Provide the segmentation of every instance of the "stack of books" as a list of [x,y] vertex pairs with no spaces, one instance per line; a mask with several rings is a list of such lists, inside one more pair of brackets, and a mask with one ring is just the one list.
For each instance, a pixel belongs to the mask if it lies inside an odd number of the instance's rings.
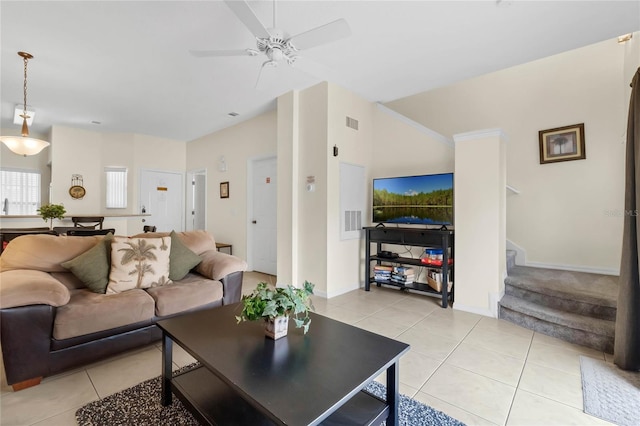
[[415,273],[414,269],[410,267],[400,266],[394,266],[391,276],[391,280],[397,283],[404,284],[412,284],[415,279]]
[[392,276],[393,267],[384,265],[375,265],[374,268],[374,280],[377,281],[387,281],[391,280]]

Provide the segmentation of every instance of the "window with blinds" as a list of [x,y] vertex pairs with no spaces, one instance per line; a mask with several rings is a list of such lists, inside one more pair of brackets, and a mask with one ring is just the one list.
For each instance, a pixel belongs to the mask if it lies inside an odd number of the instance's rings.
[[120,167],[105,167],[106,185],[106,208],[127,208],[127,169]]
[[0,200],[2,208],[2,214],[9,215],[37,215],[37,210],[40,204],[41,194],[41,176],[39,172],[30,170],[14,169],[0,169]]

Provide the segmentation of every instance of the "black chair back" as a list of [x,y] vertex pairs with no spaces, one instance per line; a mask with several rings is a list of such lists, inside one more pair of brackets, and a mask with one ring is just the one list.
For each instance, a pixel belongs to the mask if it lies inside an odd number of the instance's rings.
[[105,235],[109,233],[115,234],[115,228],[108,228],[106,229],[70,229],[65,233],[69,236],[86,236]]
[[84,216],[82,217],[71,217],[73,224],[74,222],[74,227],[83,228],[95,229],[97,226],[99,229],[103,229],[103,225],[104,217],[94,217]]

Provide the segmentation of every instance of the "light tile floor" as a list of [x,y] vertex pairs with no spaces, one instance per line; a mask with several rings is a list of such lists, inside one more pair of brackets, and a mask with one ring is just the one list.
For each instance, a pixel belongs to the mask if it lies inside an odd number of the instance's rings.
[[[383,335],[411,344],[411,349],[400,361],[400,391],[439,410],[469,425],[591,425],[608,423],[583,413],[579,360],[580,354],[611,362],[610,355],[539,334],[504,321],[440,307],[437,298],[374,286],[369,293],[359,289],[331,299],[313,298],[316,312]],[[83,405],[160,374],[161,349],[158,343],[75,370],[45,379],[41,385],[15,393],[6,384],[3,371],[0,398],[0,425],[76,425],[74,412]],[[275,277],[249,272],[245,274],[243,293],[249,293],[259,281],[275,282]],[[189,364],[194,359],[175,346],[174,361],[176,368]],[[377,379],[384,383],[384,375]]]

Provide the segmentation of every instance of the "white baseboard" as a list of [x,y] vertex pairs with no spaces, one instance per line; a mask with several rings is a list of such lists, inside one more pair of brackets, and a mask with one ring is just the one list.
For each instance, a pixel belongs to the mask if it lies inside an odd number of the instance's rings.
[[495,318],[490,309],[477,307],[478,306],[469,306],[463,305],[458,302],[455,302],[452,309],[467,312],[484,316],[489,317]]
[[362,288],[364,287],[364,284],[360,286],[360,285],[349,288],[345,288],[335,292],[330,292],[330,293],[323,291],[318,291],[314,290],[314,295],[328,299],[342,295],[357,289]]
[[606,268],[585,266],[575,265],[553,264],[549,264],[540,262],[526,262],[525,266],[540,268],[563,270],[590,273],[608,275],[618,276],[620,272],[619,273],[619,268]]

